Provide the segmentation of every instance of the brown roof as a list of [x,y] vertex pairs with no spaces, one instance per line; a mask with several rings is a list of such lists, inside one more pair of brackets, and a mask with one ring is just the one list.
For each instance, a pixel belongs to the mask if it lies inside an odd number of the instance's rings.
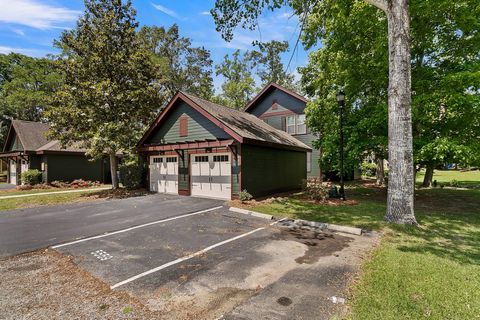
[[12,120],[12,126],[20,141],[25,151],[35,152],[44,151],[52,151],[75,152],[85,152],[85,149],[80,148],[80,143],[76,143],[66,148],[62,148],[61,144],[59,140],[51,140],[47,139],[47,133],[50,128],[49,124],[37,122],[20,120]]
[[187,93],[181,93],[185,96],[233,131],[245,139],[293,147],[311,151],[311,148],[287,133],[271,126],[255,116],[248,113],[223,106]]
[[28,121],[18,120],[12,120],[12,124],[11,124],[25,151],[34,151],[49,142],[46,136],[49,129],[49,125],[44,123]]
[[244,111],[248,111],[255,103],[257,101],[265,94],[272,89],[275,88],[284,92],[306,103],[309,101],[306,98],[299,94],[295,92],[277,84],[273,82],[271,82],[264,87],[253,99],[249,101],[244,109]]

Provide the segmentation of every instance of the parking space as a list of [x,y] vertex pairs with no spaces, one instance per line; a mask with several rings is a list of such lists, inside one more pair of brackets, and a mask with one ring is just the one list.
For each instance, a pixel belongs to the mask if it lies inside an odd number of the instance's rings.
[[80,240],[54,247],[59,252],[73,256],[74,262],[108,284],[114,291],[126,291],[152,310],[161,312],[165,319],[211,319],[221,317],[228,319],[251,319],[268,318],[283,319],[304,318],[313,315],[320,320],[341,312],[342,306],[333,304],[327,299],[332,295],[345,295],[348,276],[354,271],[363,252],[371,247],[372,239],[324,232],[292,231],[276,222],[229,211],[226,207],[202,210],[114,232]]
[[[259,218],[248,218],[244,215],[233,213],[222,208],[213,210],[209,209],[178,216],[172,219],[162,220],[142,226],[138,226],[134,229],[120,230],[110,235],[102,235],[101,238],[84,239],[77,242],[62,244],[53,248],[63,253],[73,255],[77,263],[114,287],[121,282],[144,273],[163,266],[168,263],[174,270],[178,264],[184,261],[178,261],[195,254],[199,257],[202,253],[197,252],[207,249],[209,251],[221,246],[248,236],[253,236],[252,231],[259,232],[261,228],[266,228],[270,222]],[[130,279],[126,284],[135,281]]]

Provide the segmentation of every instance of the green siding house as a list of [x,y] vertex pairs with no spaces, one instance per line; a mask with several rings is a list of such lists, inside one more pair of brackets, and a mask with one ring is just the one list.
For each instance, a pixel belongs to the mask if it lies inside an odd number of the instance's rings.
[[305,123],[305,109],[307,101],[304,97],[281,86],[274,83],[270,83],[253,99],[245,107],[244,111],[256,116],[275,128],[286,132],[298,140],[312,148],[312,151],[307,153],[307,161],[306,168],[308,177],[318,177],[320,172],[319,167],[319,163],[320,151],[313,148],[312,143],[318,138],[311,133]]
[[148,163],[148,186],[151,191],[157,192],[225,199],[238,198],[241,191],[246,190],[256,197],[301,188],[302,179],[306,179],[307,153],[311,152],[311,148],[284,131],[275,128],[254,115],[222,106],[186,93],[178,92],[160,113],[137,145],[138,151]]
[[17,120],[13,120],[11,124],[3,150],[0,154],[0,158],[4,159],[8,165],[7,176],[7,182],[16,185],[21,185],[21,173],[29,169],[37,169],[42,172],[43,182],[62,181],[68,182],[77,179],[81,179],[106,183],[110,182],[110,172],[108,162],[104,160],[90,161],[85,155],[85,150],[77,146],[71,146],[63,149],[58,140],[49,140],[46,135],[49,129],[49,125],[44,123]]

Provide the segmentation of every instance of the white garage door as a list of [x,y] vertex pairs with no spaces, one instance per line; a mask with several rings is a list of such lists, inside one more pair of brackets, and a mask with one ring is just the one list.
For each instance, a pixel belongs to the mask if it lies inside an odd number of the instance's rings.
[[191,156],[191,195],[196,196],[226,199],[231,199],[231,169],[230,154],[198,154]]
[[17,183],[17,174],[16,170],[17,166],[16,165],[16,161],[10,160],[10,183],[16,185]]
[[178,194],[178,161],[177,156],[150,156],[150,191],[164,193]]

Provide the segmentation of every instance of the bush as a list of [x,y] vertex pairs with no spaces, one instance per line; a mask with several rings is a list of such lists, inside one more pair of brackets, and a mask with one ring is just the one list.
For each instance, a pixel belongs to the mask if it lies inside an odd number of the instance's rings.
[[136,161],[126,162],[119,166],[120,176],[121,182],[125,188],[130,189],[136,189],[142,186],[143,172],[143,167],[140,162]]
[[21,180],[23,184],[28,185],[35,185],[41,183],[42,179],[42,174],[39,170],[35,169],[29,169],[21,174]]
[[375,176],[376,172],[376,163],[364,162],[361,164],[361,172],[363,176],[371,177]]
[[245,188],[244,190],[240,192],[240,201],[244,202],[245,201],[249,201],[253,199],[253,197]]
[[323,201],[327,199],[328,195],[328,187],[326,187],[320,183],[316,180],[303,180],[302,188],[303,190],[305,195],[312,200],[319,201]]

